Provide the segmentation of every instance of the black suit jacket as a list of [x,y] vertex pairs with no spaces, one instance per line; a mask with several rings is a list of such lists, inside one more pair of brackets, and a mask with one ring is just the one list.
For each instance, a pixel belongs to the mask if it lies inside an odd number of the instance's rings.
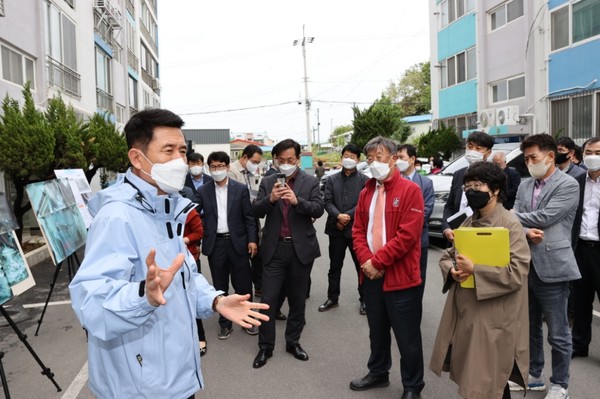
[[508,210],[513,209],[516,196],[521,180],[521,177],[517,170],[513,168],[507,166],[504,170],[505,175],[507,179],[507,188],[506,195],[507,199],[503,203],[504,207]]
[[[227,201],[227,220],[230,237],[235,250],[238,255],[248,254],[248,243],[253,242],[258,244],[258,235],[256,222],[252,212],[248,190],[246,186],[230,178],[228,182]],[[214,181],[209,184],[205,183],[198,192],[199,206],[204,212],[203,220],[204,224],[204,233],[202,249],[202,253],[207,256],[211,255],[214,248],[217,233],[218,211]]]
[[[193,198],[188,198],[191,200],[196,203],[198,203],[198,190],[196,190],[193,180],[193,178],[189,172],[186,177],[185,184],[185,186],[190,188],[194,194]],[[203,185],[205,185],[214,181],[214,179],[210,176],[204,173],[203,176]],[[197,208],[198,212],[200,212],[200,208]]]
[[[325,234],[339,238],[344,237],[348,239],[352,239],[352,229],[355,209],[358,202],[359,195],[369,178],[361,172],[355,171],[349,176],[345,178],[345,170],[332,175],[326,180],[324,194],[325,209],[328,214],[327,222],[325,228]],[[351,218],[351,220],[343,231],[337,230],[337,219],[340,214],[348,214]],[[347,185],[343,186],[346,178]]]
[[447,222],[447,219],[459,211],[463,192],[463,181],[467,168],[467,167],[460,169],[454,173],[448,198],[444,208],[442,224],[442,232],[450,227]]
[[[321,253],[313,224],[313,220],[323,215],[324,207],[318,180],[299,169],[296,176],[293,190],[298,200],[298,205],[289,207],[288,220],[291,230],[294,249],[297,257],[302,264],[311,264]],[[270,263],[278,244],[283,217],[282,209],[283,201],[281,200],[274,204],[270,203],[270,194],[276,181],[276,175],[272,175],[262,178],[257,198],[252,206],[255,216],[259,218],[266,217],[260,249],[261,255],[264,263]]]

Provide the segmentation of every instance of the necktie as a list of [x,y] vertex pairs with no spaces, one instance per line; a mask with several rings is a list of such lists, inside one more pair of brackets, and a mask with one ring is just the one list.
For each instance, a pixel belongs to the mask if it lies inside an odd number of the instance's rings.
[[383,222],[384,216],[383,214],[385,206],[385,196],[384,185],[377,186],[378,194],[375,206],[374,213],[374,217],[372,229],[373,243],[373,252],[377,252],[384,245],[383,240],[383,231],[384,227]]
[[532,209],[535,210],[537,206],[538,199],[542,189],[546,183],[545,180],[536,180],[535,184],[534,185],[534,191],[532,197]]

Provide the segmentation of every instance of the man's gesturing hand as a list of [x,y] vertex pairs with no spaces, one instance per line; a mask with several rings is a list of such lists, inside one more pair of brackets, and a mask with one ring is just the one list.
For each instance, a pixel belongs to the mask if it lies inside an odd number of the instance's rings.
[[157,307],[166,304],[166,301],[163,295],[173,280],[175,274],[181,267],[185,258],[184,254],[181,253],[177,255],[168,269],[163,269],[159,268],[155,261],[156,250],[151,249],[147,257],[146,262],[148,269],[146,277],[146,296],[149,303],[153,306]]

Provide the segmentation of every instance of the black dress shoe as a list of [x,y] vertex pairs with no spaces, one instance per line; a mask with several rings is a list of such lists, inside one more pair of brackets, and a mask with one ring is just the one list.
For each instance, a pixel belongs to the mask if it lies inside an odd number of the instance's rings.
[[588,357],[589,353],[589,350],[585,349],[586,350],[578,349],[573,349],[571,358],[582,357]]
[[299,344],[289,345],[290,344],[286,345],[286,351],[289,353],[293,354],[296,359],[300,360],[305,361],[309,360],[309,357],[305,350]]
[[420,393],[413,391],[404,391],[403,395],[402,395],[401,399],[420,399]]
[[353,380],[350,384],[350,390],[360,391],[378,387],[385,387],[389,386],[389,378],[387,375],[378,377],[370,374],[365,375],[367,376],[357,379]]
[[287,318],[283,313],[279,311],[280,312],[277,312],[276,316],[276,320],[284,321],[288,319]]
[[323,304],[318,307],[319,312],[324,312],[329,310],[333,308],[335,308],[339,306],[337,301],[332,301],[331,299],[327,299]]
[[272,350],[260,349],[259,352],[255,358],[253,364],[253,368],[259,368],[263,366],[267,363],[268,358],[272,357]]

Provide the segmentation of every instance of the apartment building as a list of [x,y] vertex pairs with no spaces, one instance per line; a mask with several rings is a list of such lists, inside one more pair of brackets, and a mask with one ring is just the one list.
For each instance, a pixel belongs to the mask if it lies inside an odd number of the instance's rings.
[[482,129],[493,135],[508,137],[543,132],[570,136],[581,141],[598,134],[600,127],[600,102],[597,61],[600,42],[600,0],[528,0],[430,0],[430,12],[433,126],[443,121],[446,125],[455,127],[459,135],[464,138],[475,129]]
[[48,99],[60,93],[66,102],[72,104],[77,113],[83,117],[90,116],[95,112],[108,113],[110,118],[121,127],[133,113],[146,107],[160,107],[158,32],[156,0],[0,0],[0,93],[3,97],[7,94],[16,99],[20,99],[23,84],[30,80],[35,103],[43,109]]

